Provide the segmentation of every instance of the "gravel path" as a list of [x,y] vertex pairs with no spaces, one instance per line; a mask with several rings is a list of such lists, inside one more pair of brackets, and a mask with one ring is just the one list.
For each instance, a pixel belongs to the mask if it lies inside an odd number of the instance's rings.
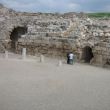
[[105,69],[91,66],[87,65],[79,64],[72,65],[74,66],[63,64],[65,65],[59,66],[57,66],[57,61],[51,61],[51,60],[45,63],[39,63],[39,61],[34,61],[28,60],[30,61],[14,60],[6,60],[0,59],[0,110],[110,110],[110,70]]

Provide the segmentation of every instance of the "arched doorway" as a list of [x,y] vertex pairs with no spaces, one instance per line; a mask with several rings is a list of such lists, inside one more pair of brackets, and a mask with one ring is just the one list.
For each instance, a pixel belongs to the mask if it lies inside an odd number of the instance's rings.
[[110,59],[107,59],[106,61],[106,65],[110,65]]
[[90,63],[91,59],[94,57],[92,52],[92,48],[88,46],[86,46],[83,50],[82,59],[83,59],[85,63]]
[[10,36],[11,42],[11,51],[13,51],[13,53],[16,49],[16,42],[17,44],[19,37],[20,39],[22,34],[23,35],[27,33],[27,27],[17,27],[13,29]]

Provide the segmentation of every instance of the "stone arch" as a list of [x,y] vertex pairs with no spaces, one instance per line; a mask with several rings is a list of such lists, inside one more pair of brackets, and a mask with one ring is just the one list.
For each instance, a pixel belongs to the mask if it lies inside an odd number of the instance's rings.
[[92,47],[89,46],[85,46],[82,50],[82,61],[83,59],[85,63],[90,63],[92,59],[94,56],[92,51]]
[[12,31],[10,35],[11,45],[11,51],[15,51],[16,49],[16,45],[18,41],[19,38],[21,38],[21,36],[26,34],[27,32],[27,27],[23,27],[17,26],[19,27],[15,27]]

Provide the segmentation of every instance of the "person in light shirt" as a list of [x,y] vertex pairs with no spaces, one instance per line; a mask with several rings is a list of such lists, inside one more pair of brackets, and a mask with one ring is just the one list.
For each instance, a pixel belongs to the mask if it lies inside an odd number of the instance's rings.
[[71,52],[69,55],[69,64],[73,64],[74,54]]
[[74,54],[71,52],[67,54],[67,64],[73,64]]

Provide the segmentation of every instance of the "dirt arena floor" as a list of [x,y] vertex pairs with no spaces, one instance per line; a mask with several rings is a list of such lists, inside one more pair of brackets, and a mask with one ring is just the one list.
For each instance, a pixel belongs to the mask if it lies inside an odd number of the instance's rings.
[[10,59],[5,59],[1,58],[0,61],[0,110],[110,110],[110,70],[102,68],[92,66],[84,64],[80,64],[76,63],[77,64],[71,65],[63,64],[62,66],[58,66],[58,61],[56,60],[45,60],[45,62],[40,64],[39,59],[30,60]]

